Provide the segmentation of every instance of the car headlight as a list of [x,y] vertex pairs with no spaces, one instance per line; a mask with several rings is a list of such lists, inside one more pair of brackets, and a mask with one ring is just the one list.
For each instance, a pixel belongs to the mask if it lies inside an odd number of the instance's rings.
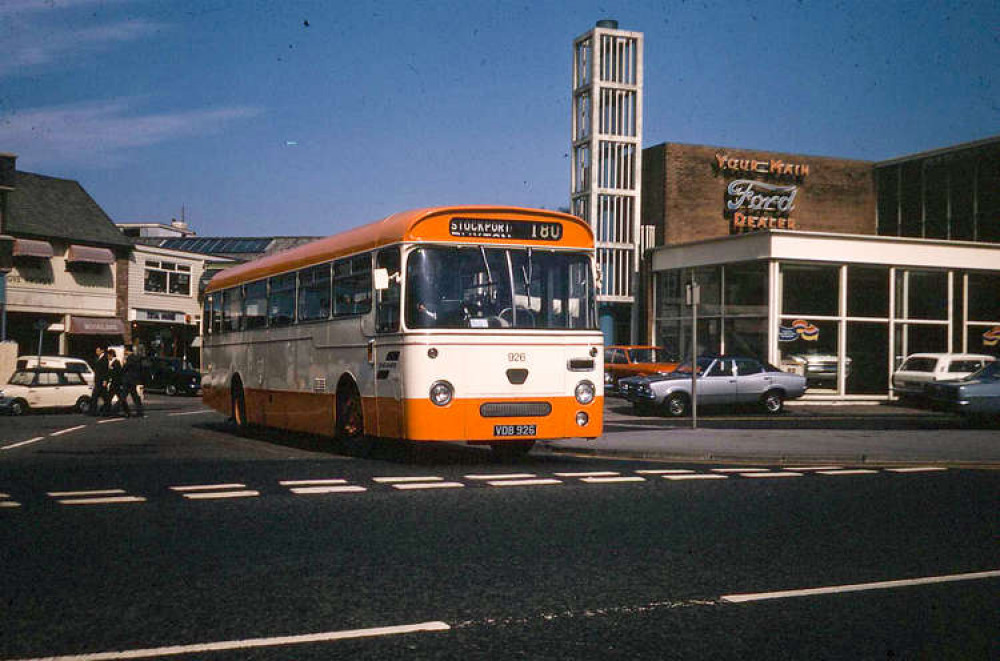
[[575,387],[575,397],[578,403],[585,405],[590,403],[595,399],[596,391],[594,384],[589,381],[582,381]]
[[429,394],[431,401],[438,406],[446,406],[451,402],[454,394],[453,386],[448,381],[437,381],[431,386]]

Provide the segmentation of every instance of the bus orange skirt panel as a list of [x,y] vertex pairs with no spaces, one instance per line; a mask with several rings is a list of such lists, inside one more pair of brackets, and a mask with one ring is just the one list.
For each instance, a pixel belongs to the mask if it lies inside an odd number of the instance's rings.
[[[603,423],[603,398],[599,397],[589,405],[580,405],[573,397],[545,398],[552,408],[548,415],[537,417],[483,417],[480,413],[480,405],[506,401],[501,398],[479,399],[457,399],[444,407],[436,406],[428,400],[416,399],[398,401],[391,398],[363,398],[366,431],[374,435],[404,438],[415,441],[513,441],[580,437],[595,438],[601,434]],[[245,394],[248,423],[330,436],[334,433],[336,398],[333,393],[311,393],[247,389]],[[203,399],[206,404],[219,411],[232,415],[229,389],[204,388]],[[579,427],[575,415],[581,411],[588,415],[588,424]],[[513,427],[504,431],[505,435],[497,435],[498,426]]]

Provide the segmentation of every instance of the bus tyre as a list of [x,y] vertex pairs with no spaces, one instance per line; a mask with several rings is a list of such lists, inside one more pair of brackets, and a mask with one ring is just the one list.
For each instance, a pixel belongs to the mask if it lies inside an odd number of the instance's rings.
[[491,449],[494,455],[498,460],[507,461],[519,458],[528,454],[535,444],[535,440],[527,440],[525,441],[511,441],[491,444]]
[[685,394],[675,393],[668,396],[665,402],[665,409],[668,415],[672,417],[683,417],[689,413],[690,404],[689,399]]
[[244,391],[241,382],[237,380],[233,384],[231,390],[231,398],[232,420],[233,424],[240,433],[247,429],[246,404]]
[[783,410],[784,402],[782,393],[777,390],[771,390],[764,394],[761,400],[761,402],[767,413],[773,415],[780,414]]
[[371,453],[374,443],[374,439],[366,434],[364,428],[364,417],[361,398],[356,386],[352,383],[346,383],[338,389],[337,398],[336,421],[336,439],[339,446],[347,453],[353,456],[366,457]]

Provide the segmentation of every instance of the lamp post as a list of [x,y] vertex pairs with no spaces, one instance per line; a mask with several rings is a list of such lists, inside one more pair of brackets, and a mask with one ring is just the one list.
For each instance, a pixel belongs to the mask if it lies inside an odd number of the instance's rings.
[[686,290],[686,303],[691,307],[692,315],[691,319],[692,325],[691,350],[691,407],[692,429],[697,429],[697,379],[698,363],[697,332],[698,306],[700,302],[700,286],[697,282],[694,269],[691,269],[691,281]]

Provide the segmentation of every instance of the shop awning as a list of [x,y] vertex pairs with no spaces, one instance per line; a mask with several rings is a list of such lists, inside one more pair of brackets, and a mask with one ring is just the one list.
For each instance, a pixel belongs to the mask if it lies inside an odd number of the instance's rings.
[[15,239],[14,243],[13,252],[13,257],[27,257],[50,258],[53,256],[53,249],[49,242],[41,240]]
[[69,248],[66,258],[67,263],[86,263],[110,265],[115,263],[115,258],[113,252],[107,248],[92,247],[73,244]]
[[91,317],[71,316],[69,328],[67,333],[77,335],[91,335],[114,336],[124,335],[125,327],[121,319],[114,317]]

